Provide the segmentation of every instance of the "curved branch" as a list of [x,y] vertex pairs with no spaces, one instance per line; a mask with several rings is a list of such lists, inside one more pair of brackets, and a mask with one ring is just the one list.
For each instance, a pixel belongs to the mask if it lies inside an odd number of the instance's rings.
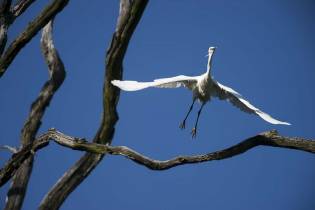
[[[32,144],[35,139],[36,134],[41,124],[41,120],[45,112],[45,111],[53,97],[54,94],[61,85],[64,80],[65,76],[65,72],[63,63],[59,57],[58,53],[54,47],[52,40],[52,20],[44,27],[42,35],[41,44],[42,50],[46,61],[49,68],[50,79],[45,83],[37,99],[32,104],[30,113],[28,117],[22,130],[21,139],[22,147]],[[18,169],[15,174],[12,184],[8,193],[8,198],[6,204],[6,209],[20,209],[23,203],[24,198],[27,187],[28,182],[32,171],[33,161],[33,156],[31,152],[29,156]]]
[[[115,32],[112,39],[111,44],[107,52],[106,59],[106,75],[103,88],[103,114],[100,126],[93,140],[95,143],[106,144],[110,144],[113,138],[115,130],[115,125],[118,120],[118,115],[116,109],[120,92],[118,89],[111,85],[110,81],[114,79],[121,79],[123,70],[122,65],[124,56],[130,39],[140,19],[148,1],[146,0],[121,0],[120,7],[120,11]],[[40,204],[39,209],[58,209],[63,202],[78,185],[84,180],[103,158],[104,154],[95,154],[87,153],[66,172],[58,181],[46,195]]]
[[166,170],[181,165],[188,164],[192,164],[225,159],[242,154],[251,149],[258,146],[267,146],[291,149],[303,151],[315,154],[315,140],[311,140],[295,137],[287,137],[279,135],[275,130],[265,132],[249,138],[235,145],[225,149],[200,155],[186,156],[180,156],[167,160],[155,160],[137,152],[125,146],[113,146],[89,142],[83,138],[79,138],[66,135],[54,129],[50,129],[48,132],[38,137],[34,143],[24,148],[13,155],[4,168],[0,169],[0,186],[6,183],[22,162],[36,151],[48,145],[50,140],[54,141],[58,144],[71,149],[97,154],[105,154],[120,155],[148,168],[154,170]]
[[54,0],[51,4],[44,8],[42,12],[31,22],[29,24],[25,30],[8,46],[8,48],[0,59],[0,78],[3,75],[16,56],[25,45],[36,35],[38,31],[42,28],[51,20],[68,4],[69,0]]
[[164,170],[172,168],[181,165],[188,164],[192,164],[206,162],[216,160],[220,160],[230,158],[241,154],[257,146],[268,146],[284,148],[291,149],[300,150],[312,153],[315,153],[315,140],[307,140],[300,138],[290,137],[286,137],[278,135],[276,131],[268,131],[249,138],[231,147],[221,150],[205,154],[190,156],[180,156],[167,160],[162,161],[160,160],[155,160],[145,156],[127,147],[122,146],[120,147],[108,147],[108,153],[115,155],[122,155],[133,161],[137,163],[145,166],[150,169],[155,170]]

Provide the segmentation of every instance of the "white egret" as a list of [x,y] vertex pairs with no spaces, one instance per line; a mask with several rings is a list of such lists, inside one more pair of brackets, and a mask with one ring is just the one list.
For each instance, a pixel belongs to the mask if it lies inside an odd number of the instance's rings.
[[193,95],[193,100],[191,105],[184,119],[180,125],[181,130],[185,128],[185,123],[192,109],[197,98],[201,104],[194,127],[191,133],[193,138],[196,137],[198,122],[200,114],[205,104],[210,101],[211,97],[216,97],[222,100],[227,100],[237,107],[241,110],[248,113],[257,115],[266,121],[272,124],[276,124],[291,125],[287,122],[280,121],[271,117],[271,116],[255,107],[246,100],[237,92],[231,88],[223,85],[213,79],[211,75],[211,69],[212,57],[215,51],[216,47],[210,47],[208,51],[208,56],[207,71],[203,74],[199,76],[189,76],[181,75],[173,77],[167,78],[157,79],[152,82],[148,82],[126,81],[115,80],[111,81],[112,84],[118,87],[123,90],[128,91],[135,91],[140,90],[151,87],[164,88],[177,88],[183,86],[187,88],[192,91]]

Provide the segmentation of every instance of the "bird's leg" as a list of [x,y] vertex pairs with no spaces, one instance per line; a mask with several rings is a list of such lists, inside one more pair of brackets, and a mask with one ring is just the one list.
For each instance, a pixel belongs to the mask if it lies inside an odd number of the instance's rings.
[[192,136],[192,138],[196,138],[197,130],[198,123],[200,115],[204,105],[206,104],[204,102],[201,106],[201,107],[198,112],[197,118],[195,124],[195,125],[191,132]]
[[193,101],[189,109],[189,110],[184,119],[181,123],[179,127],[182,129],[185,129],[185,124],[186,120],[188,117],[190,113],[191,112],[196,99],[193,99]]

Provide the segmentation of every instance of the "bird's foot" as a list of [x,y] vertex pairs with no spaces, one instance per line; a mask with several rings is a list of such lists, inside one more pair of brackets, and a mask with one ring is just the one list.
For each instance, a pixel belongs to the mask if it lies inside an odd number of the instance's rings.
[[180,124],[179,128],[180,126],[180,129],[185,129],[185,121],[184,121]]
[[197,129],[194,127],[191,132],[192,138],[196,138],[197,133]]

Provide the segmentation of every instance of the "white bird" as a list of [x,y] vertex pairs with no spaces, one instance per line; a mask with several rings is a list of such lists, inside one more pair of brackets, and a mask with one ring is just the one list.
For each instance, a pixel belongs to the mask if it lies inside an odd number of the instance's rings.
[[223,85],[218,82],[212,78],[211,73],[211,69],[212,57],[215,51],[216,47],[210,47],[208,51],[208,56],[207,71],[203,74],[199,76],[189,76],[181,75],[173,77],[167,78],[157,79],[152,82],[123,81],[117,80],[112,80],[111,83],[116,86],[123,90],[128,91],[136,91],[151,87],[164,88],[177,88],[183,86],[187,88],[192,91],[193,95],[193,101],[184,119],[180,125],[181,130],[185,128],[185,123],[192,109],[197,98],[201,104],[194,127],[191,133],[193,138],[196,137],[197,128],[199,117],[204,105],[213,97],[217,97],[221,100],[227,100],[237,107],[241,110],[248,113],[257,115],[266,121],[272,124],[276,124],[291,125],[287,122],[280,121],[271,117],[271,116],[255,107],[246,100],[237,92],[231,88]]

